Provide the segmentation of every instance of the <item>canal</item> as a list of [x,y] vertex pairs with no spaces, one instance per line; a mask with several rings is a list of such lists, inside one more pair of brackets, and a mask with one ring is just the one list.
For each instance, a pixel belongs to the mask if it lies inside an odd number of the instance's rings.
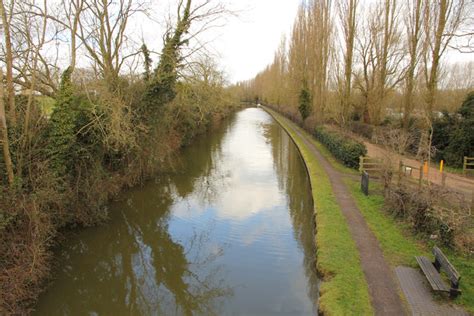
[[317,313],[318,281],[315,270],[314,220],[310,184],[303,162],[294,144],[281,127],[263,109],[249,108],[237,113],[218,128],[198,138],[175,158],[175,171],[160,175],[155,179],[124,193],[108,206],[111,218],[105,225],[84,229],[70,234],[57,252],[57,268],[50,286],[40,297],[35,314],[40,315],[309,315]]

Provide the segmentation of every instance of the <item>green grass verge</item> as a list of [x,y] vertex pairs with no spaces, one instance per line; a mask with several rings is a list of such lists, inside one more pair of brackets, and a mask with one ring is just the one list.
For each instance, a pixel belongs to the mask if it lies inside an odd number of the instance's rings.
[[315,205],[315,209],[317,228],[316,238],[317,252],[317,269],[323,276],[323,281],[320,289],[319,310],[328,315],[368,315],[373,313],[366,281],[361,267],[359,254],[352,238],[347,224],[334,195],[328,176],[304,142],[292,129],[294,125],[277,113],[267,109],[291,136],[301,153],[308,169],[312,190],[312,194]]

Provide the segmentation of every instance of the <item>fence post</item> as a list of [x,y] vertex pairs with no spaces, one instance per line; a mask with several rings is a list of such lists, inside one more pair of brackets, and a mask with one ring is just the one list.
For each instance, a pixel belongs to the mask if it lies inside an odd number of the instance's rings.
[[400,185],[402,176],[403,168],[403,163],[401,159],[399,161],[398,177],[398,185]]
[[362,172],[363,170],[363,162],[364,158],[365,157],[361,156],[359,158],[359,171]]
[[472,193],[471,206],[471,215],[473,210],[474,212],[474,189]]
[[369,174],[366,172],[368,171],[363,171],[361,177],[361,189],[363,193],[367,196],[369,195]]
[[421,189],[422,185],[424,169],[423,166],[424,168],[424,163],[422,160],[421,163],[419,170],[419,189]]
[[463,175],[466,175],[467,163],[467,156],[464,156],[463,167]]

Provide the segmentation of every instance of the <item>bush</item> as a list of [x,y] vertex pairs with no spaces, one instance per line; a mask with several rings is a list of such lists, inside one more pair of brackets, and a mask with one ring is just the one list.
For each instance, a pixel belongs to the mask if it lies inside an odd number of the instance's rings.
[[439,160],[444,159],[446,163],[452,166],[458,167],[462,167],[463,157],[465,156],[474,157],[474,92],[470,92],[466,98],[461,107],[456,114],[450,114],[445,112],[441,118],[437,119],[433,122],[433,146],[435,146],[437,150],[437,154],[436,158]]
[[357,169],[359,165],[359,157],[367,155],[367,150],[364,144],[360,143],[341,134],[335,131],[329,131],[322,127],[315,128],[314,134],[317,139],[326,146],[331,153],[339,160],[345,165],[351,168]]
[[370,140],[373,136],[374,128],[372,125],[356,121],[353,121],[350,127],[352,132],[356,134],[364,137]]
[[[462,251],[469,251],[473,247],[470,231],[471,222],[469,214],[469,207],[465,202],[464,196],[449,191],[443,188],[431,187],[425,187],[421,190],[414,190],[411,185],[401,185],[395,186],[385,192],[386,196],[385,201],[387,210],[393,215],[398,218],[404,219],[410,225],[414,232],[423,234],[426,238],[437,238],[444,246],[458,249]],[[449,209],[444,207],[444,204],[448,199],[451,204]]]

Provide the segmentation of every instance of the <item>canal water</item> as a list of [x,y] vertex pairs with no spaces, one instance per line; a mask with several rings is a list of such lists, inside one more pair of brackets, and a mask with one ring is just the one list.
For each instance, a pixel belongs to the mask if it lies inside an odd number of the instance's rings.
[[317,313],[318,281],[315,270],[315,255],[313,210],[309,180],[302,160],[295,146],[281,127],[263,109],[249,108],[237,113],[219,128],[200,137],[176,157],[175,171],[162,175],[140,187],[130,190],[109,206],[111,218],[105,225],[82,230],[70,236],[58,252],[58,267],[50,287],[40,298],[35,315],[313,315]]

